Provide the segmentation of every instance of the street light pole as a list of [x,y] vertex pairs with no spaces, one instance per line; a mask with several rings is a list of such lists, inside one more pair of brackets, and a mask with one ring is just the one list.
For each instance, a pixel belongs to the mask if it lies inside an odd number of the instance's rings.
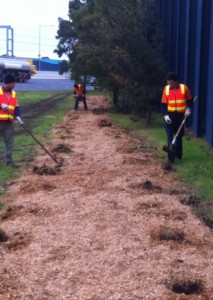
[[38,53],[39,61],[39,68],[38,68],[40,72],[41,57],[40,46],[41,48],[41,26],[39,26],[39,55]]
[[39,72],[41,69],[41,28],[44,27],[53,27],[53,25],[40,25],[39,28],[39,51],[38,55],[39,59]]

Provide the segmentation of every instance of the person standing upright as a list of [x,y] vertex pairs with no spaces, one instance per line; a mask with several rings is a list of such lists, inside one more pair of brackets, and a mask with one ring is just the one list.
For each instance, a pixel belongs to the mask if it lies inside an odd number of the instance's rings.
[[0,134],[2,135],[4,142],[6,150],[5,161],[6,165],[14,167],[17,166],[13,163],[12,154],[14,143],[14,132],[13,121],[16,119],[19,124],[23,124],[23,122],[21,118],[21,113],[18,102],[17,96],[15,91],[13,90],[15,86],[15,77],[12,75],[8,74],[4,77],[3,84],[0,88]]
[[84,108],[86,112],[88,108],[87,106],[86,97],[86,91],[84,87],[82,86],[84,85],[78,84],[74,84],[74,88],[73,92],[75,99],[75,105],[74,109],[78,111],[79,101],[83,101],[84,105]]
[[[179,83],[178,79],[178,75],[174,72],[167,73],[167,84],[163,91],[161,103],[162,112],[164,119],[164,125],[167,136],[167,146],[170,148],[172,141],[180,126],[185,116],[189,116],[191,114],[191,110],[193,105],[193,99],[190,91],[188,87],[184,84]],[[174,151],[168,152],[168,162],[172,164],[175,160],[175,158],[181,159],[183,155],[183,151],[182,138],[184,135],[184,126],[183,126],[176,140],[175,147]]]

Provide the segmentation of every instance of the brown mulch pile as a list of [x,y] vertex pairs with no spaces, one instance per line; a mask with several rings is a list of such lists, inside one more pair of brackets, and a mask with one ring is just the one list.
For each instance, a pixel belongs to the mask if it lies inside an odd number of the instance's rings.
[[103,97],[91,96],[88,100],[89,111],[85,112],[82,107],[77,111],[70,111],[61,123],[54,128],[55,138],[51,151],[63,163],[58,167],[40,148],[30,168],[23,172],[22,176],[10,185],[4,200],[8,207],[1,212],[1,228],[6,235],[0,243],[0,300],[122,300],[148,299],[153,300],[213,299],[213,238],[211,230],[192,214],[191,208],[180,202],[188,197],[186,189],[173,179],[162,167],[162,162],[149,152],[144,151],[140,141],[114,126],[107,112],[108,102]]

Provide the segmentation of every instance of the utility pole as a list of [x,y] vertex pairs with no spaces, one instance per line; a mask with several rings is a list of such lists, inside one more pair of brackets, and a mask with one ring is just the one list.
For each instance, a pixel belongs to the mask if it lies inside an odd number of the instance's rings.
[[39,59],[39,72],[41,69],[41,28],[48,27],[53,27],[53,25],[40,25],[39,28],[39,51],[38,55]]
[[14,55],[14,32],[13,28],[9,25],[0,25],[0,28],[6,29],[6,53],[7,57],[13,57]]

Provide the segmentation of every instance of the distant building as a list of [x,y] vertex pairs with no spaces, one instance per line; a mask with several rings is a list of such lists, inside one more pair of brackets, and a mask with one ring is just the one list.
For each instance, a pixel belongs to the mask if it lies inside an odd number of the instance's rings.
[[61,65],[62,60],[52,59],[44,58],[38,59],[40,58],[32,58],[34,66],[35,65],[37,69],[37,70],[44,71],[55,71],[59,72],[60,68],[60,63]]

